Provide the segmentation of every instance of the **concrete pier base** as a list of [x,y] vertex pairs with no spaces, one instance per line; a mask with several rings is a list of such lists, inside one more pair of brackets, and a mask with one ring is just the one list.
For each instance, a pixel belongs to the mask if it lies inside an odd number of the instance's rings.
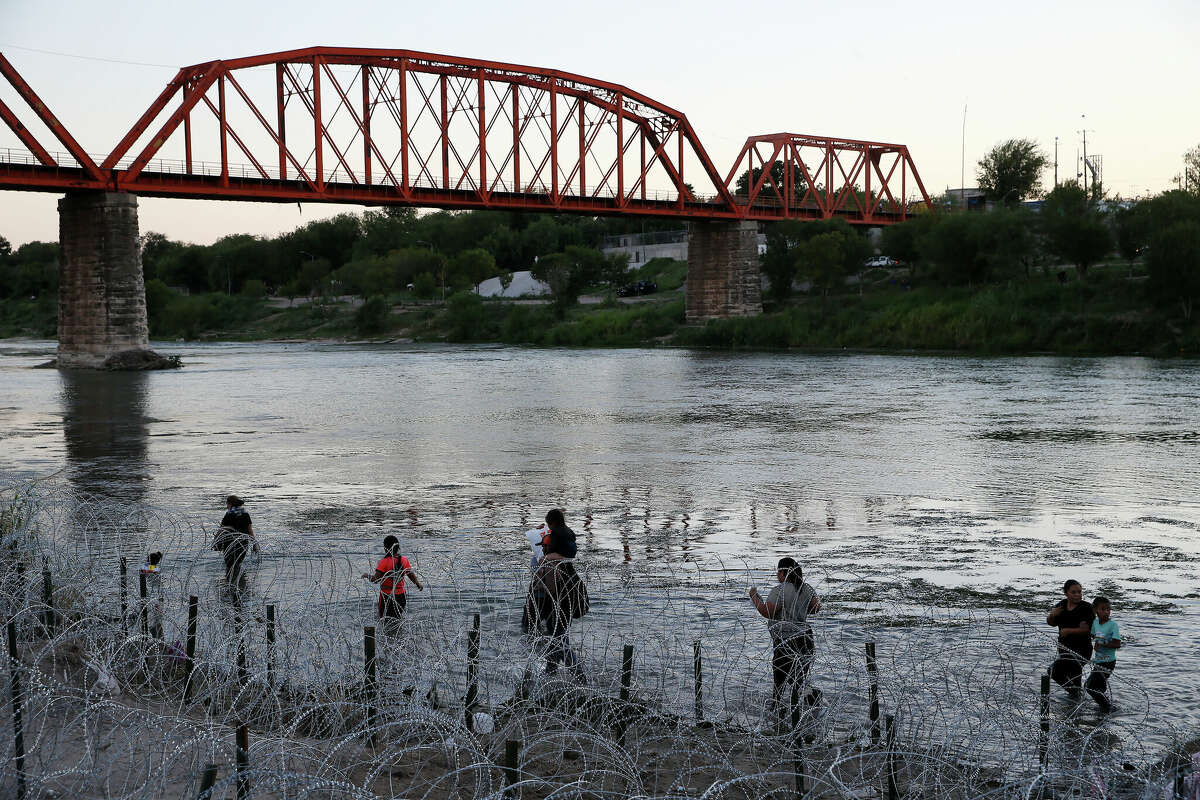
[[762,313],[761,284],[757,246],[758,225],[754,222],[693,222],[689,224],[688,247],[688,273],[686,289],[686,322],[700,322],[710,319],[758,315]]
[[127,193],[113,192],[75,192],[59,200],[60,228],[60,279],[58,325],[58,366],[72,368],[151,369],[174,365],[149,349],[145,289],[141,264],[136,196]]

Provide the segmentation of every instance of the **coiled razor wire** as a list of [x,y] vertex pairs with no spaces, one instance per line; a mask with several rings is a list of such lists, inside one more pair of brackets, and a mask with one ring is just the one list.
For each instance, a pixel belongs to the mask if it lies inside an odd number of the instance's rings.
[[[940,612],[830,594],[816,628],[816,663],[796,705],[771,703],[770,648],[763,621],[746,613],[745,589],[763,570],[719,558],[641,565],[576,562],[592,595],[592,611],[571,627],[571,643],[587,678],[546,673],[547,641],[520,632],[520,618],[530,576],[526,551],[472,555],[448,551],[422,554],[418,566],[429,591],[415,592],[401,623],[386,626],[375,619],[374,587],[359,579],[363,563],[336,551],[289,552],[266,540],[250,561],[245,585],[229,586],[210,546],[214,531],[158,509],[80,497],[50,483],[11,487],[0,499],[0,605],[18,656],[7,660],[10,686],[0,717],[0,796],[35,798],[765,798],[1191,797],[1197,780],[1186,774],[1182,731],[1156,729],[1155,740],[1177,743],[1164,751],[1129,731],[1149,731],[1149,700],[1136,684],[1113,677],[1127,724],[1119,737],[1072,706],[1040,710],[1036,663],[1045,664],[1051,651],[1045,628],[958,611],[952,621]],[[164,565],[141,596],[137,567],[149,547],[165,552]],[[864,646],[869,639],[879,648],[875,669],[868,669]],[[195,609],[195,643],[189,646],[189,607]],[[470,658],[474,625],[478,624],[478,652]],[[870,713],[873,680],[880,712]]]

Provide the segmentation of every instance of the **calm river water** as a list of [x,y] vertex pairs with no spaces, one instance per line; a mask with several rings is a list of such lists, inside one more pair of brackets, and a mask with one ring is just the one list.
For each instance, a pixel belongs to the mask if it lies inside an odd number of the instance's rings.
[[108,374],[28,369],[53,355],[53,342],[0,342],[0,477],[6,482],[55,474],[79,492],[172,509],[199,524],[217,522],[224,493],[245,495],[260,537],[286,540],[301,553],[306,542],[339,545],[365,562],[385,531],[400,530],[415,553],[447,549],[523,559],[520,531],[554,505],[564,506],[588,557],[611,563],[648,564],[722,558],[759,569],[748,580],[767,585],[775,557],[794,553],[830,600],[830,613],[866,598],[1038,626],[1068,576],[1110,596],[1130,646],[1120,654],[1126,680],[1146,688],[1151,717],[1187,724],[1200,720],[1197,631],[1200,550],[1200,362],[1123,358],[976,358],[845,354],[732,354],[670,350],[535,350],[489,347],[256,343],[158,346],[184,358],[185,370],[146,374]]

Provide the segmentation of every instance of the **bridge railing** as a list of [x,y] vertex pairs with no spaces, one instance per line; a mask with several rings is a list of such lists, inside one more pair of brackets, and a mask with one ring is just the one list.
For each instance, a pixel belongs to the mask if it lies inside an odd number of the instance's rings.
[[[8,165],[33,166],[48,169],[56,168],[44,165],[32,152],[24,148],[17,148],[5,147],[0,149],[0,167]],[[60,168],[78,168],[82,167],[78,160],[70,153],[63,151],[47,151]],[[104,155],[87,154],[94,159],[103,159]]]

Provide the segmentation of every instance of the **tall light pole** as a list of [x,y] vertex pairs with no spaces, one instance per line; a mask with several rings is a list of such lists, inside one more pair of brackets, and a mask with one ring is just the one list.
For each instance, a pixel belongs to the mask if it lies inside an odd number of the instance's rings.
[[1086,115],[1081,113],[1081,118],[1084,126],[1082,131],[1083,141],[1083,175],[1085,183],[1085,198],[1090,199],[1091,194],[1090,190],[1091,188],[1088,177],[1088,166],[1086,146]]
[[1088,200],[1092,199],[1093,184],[1089,176],[1089,171],[1091,168],[1094,178],[1094,170],[1088,160],[1086,146],[1086,135],[1088,131],[1086,128],[1086,115],[1081,113],[1081,120],[1083,120],[1084,126],[1080,132],[1082,136],[1083,149],[1082,174],[1085,184],[1085,196]]
[[965,198],[965,132],[967,109],[967,104],[964,103],[962,126],[962,145],[960,167],[960,211],[966,211]]
[[1056,188],[1058,185],[1058,158],[1059,136],[1055,136],[1054,166],[1054,184]]

